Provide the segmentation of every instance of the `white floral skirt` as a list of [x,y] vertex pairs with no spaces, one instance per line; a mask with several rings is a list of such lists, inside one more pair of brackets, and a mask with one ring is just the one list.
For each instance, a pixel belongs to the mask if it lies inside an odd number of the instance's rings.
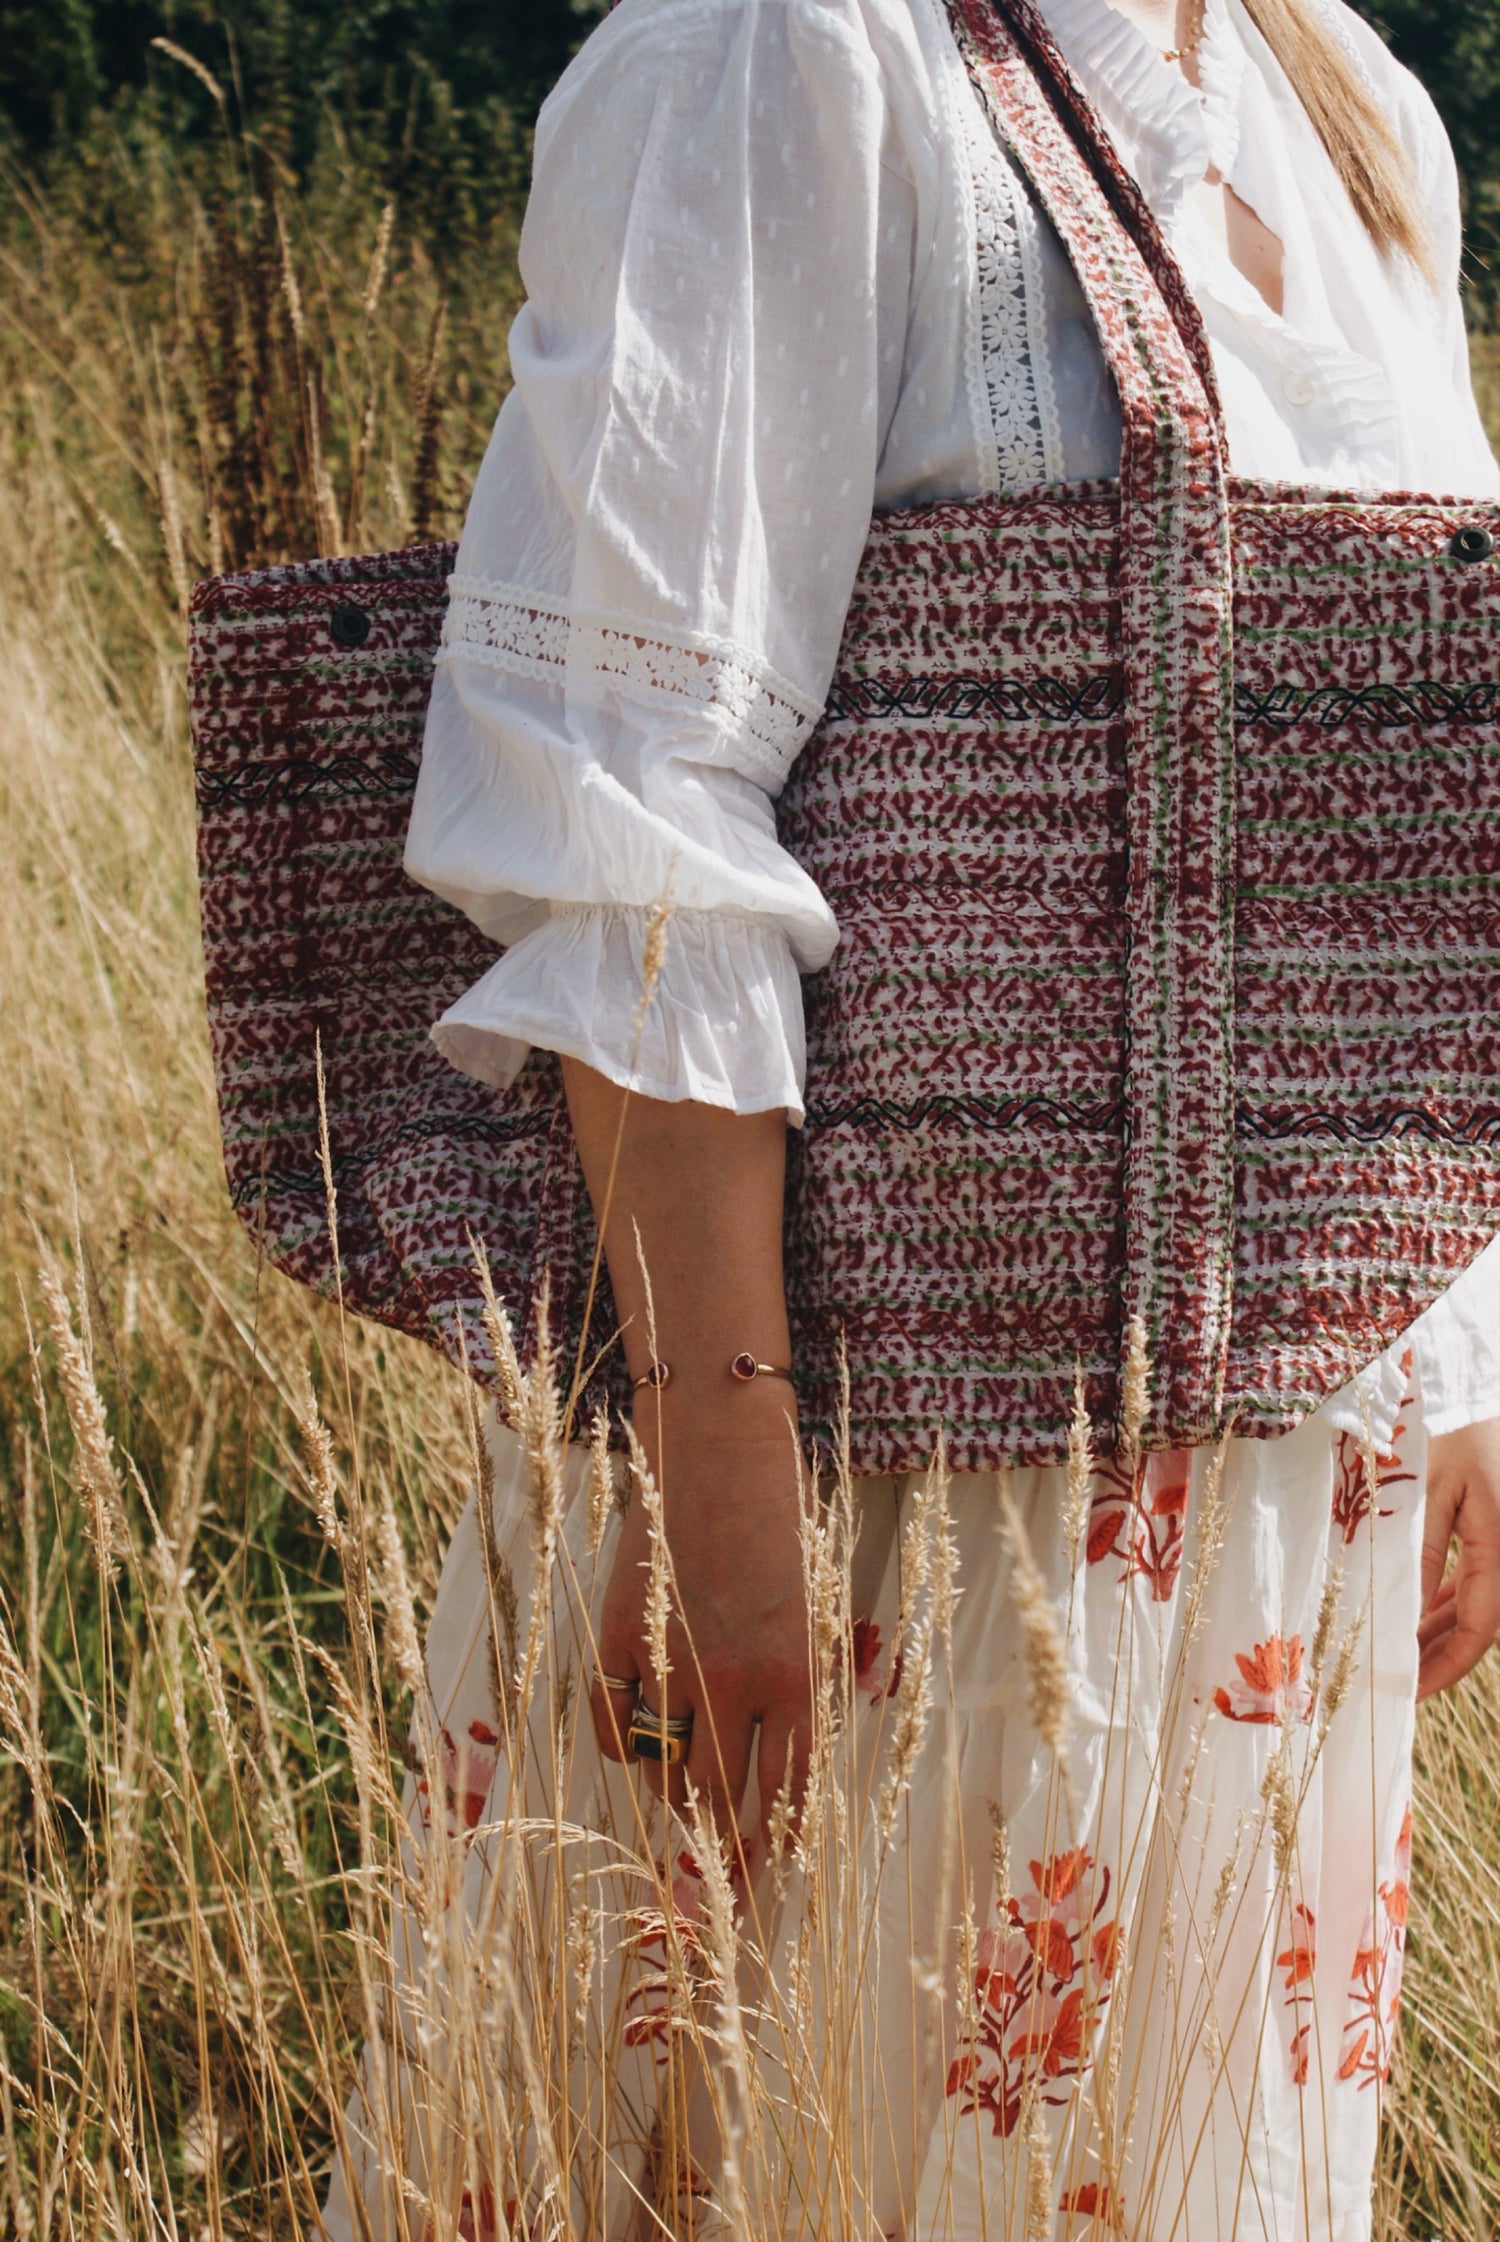
[[1415,1393],[1381,1452],[1316,1415],[1291,1436],[1096,1468],[1083,1515],[1062,1471],[858,1481],[845,1510],[843,1649],[824,1647],[841,1710],[800,1847],[728,1875],[701,1829],[663,1816],[634,1777],[596,1752],[586,1704],[591,1638],[618,1531],[582,1451],[568,1451],[549,1493],[510,1434],[492,1426],[491,1558],[472,1504],[442,1574],[428,1652],[433,1709],[417,1722],[388,1973],[364,1968],[370,2031],[325,2211],[330,2236],[413,2242],[510,2235],[986,2238],[1362,2238],[1368,2235],[1378,2127],[1396,2020],[1407,1906],[1425,1436]]

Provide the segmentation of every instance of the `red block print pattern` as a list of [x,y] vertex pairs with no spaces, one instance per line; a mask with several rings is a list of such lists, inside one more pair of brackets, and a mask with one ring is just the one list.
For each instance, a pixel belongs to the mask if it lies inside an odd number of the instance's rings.
[[1316,1964],[1316,1921],[1312,1910],[1300,1901],[1292,1905],[1290,1943],[1276,1957],[1276,1967],[1284,1973],[1287,2006],[1292,2010],[1293,2026],[1290,2042],[1291,2071],[1295,2085],[1307,2085],[1312,2029],[1312,1987]]
[[[1225,481],[1206,344],[1180,275],[1026,1],[954,0],[973,78],[1059,227],[1095,313],[1123,406],[1122,479],[882,514],[872,525],[824,715],[777,805],[781,837],[836,907],[843,938],[828,969],[808,981],[808,1123],[791,1149],[786,1268],[805,1429],[833,1445],[846,1349],[857,1472],[923,1469],[942,1425],[955,1470],[1061,1461],[1078,1363],[1096,1423],[1115,1422],[1124,1316],[1146,1317],[1156,1376],[1149,1448],[1287,1431],[1397,1335],[1500,1227],[1500,562],[1453,558],[1456,531],[1500,532],[1500,505],[1396,494],[1375,499]],[[428,1041],[430,1022],[494,956],[467,920],[403,880],[400,854],[453,551],[430,547],[217,578],[193,597],[191,675],[209,1016],[230,1193],[265,1254],[286,1272],[489,1373],[470,1238],[482,1241],[502,1295],[523,1314],[546,1276],[570,1346],[607,1358],[598,1400],[628,1401],[606,1293],[580,1336],[594,1238],[554,1060],[537,1055],[505,1094],[454,1074]],[[1129,1494],[1110,1538],[1121,1562],[1171,1571],[1171,1528]],[[318,1146],[317,1050],[323,1054],[343,1268],[334,1272]]]
[[[514,2231],[519,2205],[513,2197],[506,2202],[503,2216],[499,2215],[493,2189],[486,2182],[476,2191],[465,2187],[462,2195],[456,2228],[447,2229],[461,2242],[504,2242]],[[429,2215],[422,2228],[422,2242],[439,2242],[440,2229],[436,2220]]]
[[1189,1452],[1175,1448],[1140,1460],[1131,1472],[1115,1457],[1100,1467],[1092,1500],[1087,1546],[1088,1563],[1095,1564],[1113,1558],[1123,1562],[1122,1581],[1136,1574],[1148,1580],[1154,1600],[1170,1601],[1180,1576],[1191,1467]]
[[[441,1732],[443,1809],[447,1836],[468,1840],[483,1820],[499,1756],[500,1741],[496,1732],[480,1719],[471,1720],[460,1743],[456,1741],[446,1726]],[[421,1771],[416,1784],[423,1830],[431,1827],[431,1785],[428,1773]]]
[[1303,1646],[1299,1634],[1284,1638],[1274,1633],[1247,1653],[1235,1653],[1236,1679],[1214,1690],[1213,1702],[1219,1712],[1232,1721],[1258,1725],[1280,1725],[1288,1720],[1307,1720],[1311,1714],[1314,1694],[1303,1676]]
[[[1397,1487],[1415,1485],[1416,1474],[1404,1468],[1399,1451],[1399,1440],[1406,1428],[1406,1412],[1412,1407],[1412,1397],[1408,1391],[1394,1430],[1391,1450],[1371,1455],[1367,1446],[1345,1431],[1338,1435],[1335,1463],[1333,1519],[1347,1546],[1353,1544],[1362,1525],[1370,1517],[1373,1503],[1377,1517],[1390,1517],[1393,1508],[1380,1506],[1380,1494]],[[1409,1377],[1412,1357],[1408,1348],[1403,1360],[1403,1370]]]
[[651,1906],[633,1916],[633,1946],[639,1974],[629,1996],[629,2013],[623,2035],[626,2047],[650,2047],[659,2065],[670,2061],[672,2041],[688,2030],[690,2021],[680,2006],[683,1987],[668,1968],[668,1940],[674,1939],[682,1961],[682,1972],[690,1984],[695,1980],[701,1948],[698,1927],[702,1905],[702,1872],[688,1851],[677,1855],[671,1880],[672,1919],[670,1929],[665,1911]]
[[1338,2076],[1342,2080],[1355,2080],[1361,2088],[1387,2080],[1395,2041],[1409,1908],[1412,1841],[1412,1815],[1409,1807],[1402,1822],[1391,1876],[1379,1885],[1374,1909],[1355,1960],[1350,1989],[1351,2012],[1344,2029]]
[[1115,2199],[1108,2184],[1090,2181],[1064,2193],[1059,2201],[1059,2211],[1072,2218],[1088,2219],[1113,2230],[1122,2230],[1125,2224],[1123,2208]]
[[895,1694],[900,1685],[903,1663],[900,1654],[884,1662],[884,1648],[880,1627],[867,1617],[854,1620],[851,1631],[855,1682],[856,1688],[872,1706],[878,1706]]
[[1116,1957],[1117,1924],[1106,1915],[1110,1889],[1109,1869],[1096,1867],[1086,1848],[1078,1847],[1029,1866],[1033,1890],[1023,1897],[1011,1896],[1001,1923],[981,1935],[974,1989],[977,2018],[972,2045],[951,2064],[946,2089],[966,2111],[983,2111],[1001,2138],[1014,2132],[1028,2086],[1034,2083],[1043,2103],[1063,2104],[1069,2099],[1066,2082],[1081,2077],[1091,2064],[1094,2031],[1107,2006]]

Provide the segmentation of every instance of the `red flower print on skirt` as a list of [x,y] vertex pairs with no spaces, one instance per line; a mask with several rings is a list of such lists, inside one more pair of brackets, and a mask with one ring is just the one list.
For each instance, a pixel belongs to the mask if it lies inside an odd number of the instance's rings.
[[1309,1684],[1302,1678],[1303,1648],[1299,1634],[1286,1637],[1273,1633],[1267,1640],[1256,1644],[1251,1652],[1234,1654],[1239,1677],[1227,1687],[1215,1688],[1213,1702],[1222,1715],[1231,1720],[1251,1724],[1278,1725],[1288,1718],[1306,1720],[1312,1715],[1313,1695]]
[[872,1706],[877,1706],[896,1692],[900,1685],[903,1662],[899,1653],[885,1671],[880,1664],[884,1647],[880,1628],[873,1620],[863,1617],[854,1620],[851,1631],[855,1687],[867,1697]]
[[[1333,1521],[1348,1546],[1353,1543],[1359,1528],[1373,1511],[1381,1518],[1393,1515],[1392,1507],[1379,1505],[1379,1496],[1393,1487],[1416,1484],[1416,1473],[1402,1468],[1402,1459],[1393,1446],[1390,1451],[1371,1454],[1366,1446],[1345,1430],[1337,1435],[1334,1457]],[[1409,1393],[1402,1405],[1402,1415],[1395,1426],[1393,1440],[1404,1431],[1404,1413],[1413,1398]],[[1411,1358],[1408,1350],[1404,1365],[1409,1371]]]
[[1118,2203],[1107,2183],[1089,2181],[1063,2194],[1059,2202],[1059,2211],[1071,2217],[1087,2218],[1116,2230],[1124,2229],[1123,2207]]
[[[672,2039],[689,2027],[683,2004],[699,1974],[701,1945],[698,1928],[702,1905],[702,1872],[689,1851],[678,1854],[671,1882],[671,1927],[664,1908],[645,1908],[631,1915],[633,1952],[643,1971],[627,1998],[632,2013],[624,2024],[623,2041],[627,2048],[651,2047],[657,2063],[668,2061]],[[668,1937],[674,1940],[681,1958],[678,1969],[669,1968]]]
[[[477,1719],[470,1722],[462,1742],[457,1742],[445,1726],[441,1732],[443,1798],[446,1830],[450,1838],[470,1837],[483,1819],[500,1754],[500,1740],[494,1729]],[[415,1784],[423,1830],[431,1827],[431,1790],[429,1776],[423,1771]]]
[[1356,2079],[1361,2089],[1388,2077],[1395,2039],[1409,1910],[1413,1814],[1408,1806],[1398,1837],[1392,1876],[1381,1883],[1354,1962],[1350,1988],[1351,2014],[1344,2028],[1338,2077],[1342,2080]]
[[1307,2085],[1312,2021],[1303,2011],[1310,2010],[1312,2002],[1311,1988],[1316,1966],[1316,1919],[1313,1911],[1299,1900],[1291,1909],[1292,1926],[1290,1944],[1276,1956],[1277,1967],[1285,1972],[1286,2003],[1293,2011],[1293,2028],[1290,2041],[1291,2072],[1294,2084],[1302,2088]]
[[1107,2004],[1117,1956],[1118,1928],[1114,1920],[1099,1921],[1107,1906],[1111,1879],[1107,1867],[1096,1872],[1091,1855],[1081,1846],[1029,1866],[1033,1892],[1009,1898],[1003,1917],[980,1937],[974,1981],[975,2018],[970,2045],[951,2065],[945,2091],[960,2098],[963,2110],[988,2112],[996,2134],[1008,2138],[1017,2124],[1028,2084],[1037,2083],[1042,2101],[1060,2103],[1067,2096],[1045,2092],[1046,2083],[1081,2077],[1090,2065],[1093,2032]]
[[1128,1471],[1117,1457],[1100,1465],[1091,1507],[1086,1559],[1093,1565],[1113,1556],[1123,1563],[1122,1581],[1134,1575],[1148,1579],[1155,1601],[1170,1601],[1181,1571],[1185,1519],[1190,1485],[1191,1459],[1188,1450],[1174,1449],[1151,1454]]
[[[494,2192],[488,2183],[481,2183],[476,2201],[473,2191],[467,2188],[463,2192],[456,2231],[457,2242],[502,2242],[502,2238],[511,2234],[519,2207],[515,2198],[507,2200],[502,2219],[497,2219]],[[438,2225],[430,2214],[422,2229],[422,2242],[437,2242]]]

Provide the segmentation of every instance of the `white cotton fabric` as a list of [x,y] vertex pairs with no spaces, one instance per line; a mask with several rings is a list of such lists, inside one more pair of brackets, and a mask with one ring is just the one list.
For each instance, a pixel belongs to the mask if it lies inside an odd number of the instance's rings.
[[[1081,293],[1057,238],[982,115],[939,0],[621,0],[543,108],[521,258],[528,299],[510,338],[514,381],[480,472],[460,552],[407,849],[407,868],[509,948],[433,1030],[455,1066],[504,1088],[534,1045],[572,1055],[649,1095],[801,1117],[804,1056],[800,975],[828,962],[838,931],[819,890],[776,841],[772,800],[821,711],[871,510],[1116,471],[1118,406]],[[1296,97],[1239,0],[1206,0],[1201,96],[1106,0],[1043,0],[1056,36],[1150,200],[1203,312],[1224,397],[1231,463],[1242,475],[1492,496],[1500,481],[1473,399],[1458,289],[1459,211],[1453,159],[1430,99],[1341,0],[1319,1],[1399,130],[1421,186],[1438,283],[1375,253]],[[1418,1353],[1447,1423],[1500,1410],[1500,1264],[1492,1254],[1432,1310]],[[1284,243],[1285,312],[1278,317],[1234,267],[1196,192],[1212,164]],[[1402,1381],[1400,1347],[1342,1399],[1334,1421],[1388,1433]],[[675,902],[662,981],[641,1018],[642,963],[649,913],[665,894]]]

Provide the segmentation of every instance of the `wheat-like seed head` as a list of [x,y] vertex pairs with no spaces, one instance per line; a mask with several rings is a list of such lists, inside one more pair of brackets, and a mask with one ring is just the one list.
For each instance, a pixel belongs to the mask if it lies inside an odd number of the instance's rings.
[[377,1513],[376,1538],[380,1564],[380,1583],[386,1607],[385,1644],[392,1663],[404,1688],[419,1698],[426,1690],[426,1670],[401,1534],[388,1494]]
[[1150,1414],[1150,1362],[1145,1323],[1140,1314],[1133,1314],[1126,1323],[1121,1403],[1122,1411],[1122,1459],[1132,1468],[1140,1457],[1142,1433]]
[[543,1574],[549,1574],[561,1528],[565,1500],[563,1411],[558,1382],[558,1354],[552,1327],[549,1282],[545,1277],[537,1295],[532,1364],[524,1383],[521,1436],[527,1462],[534,1545]]
[[526,1378],[520,1359],[509,1314],[496,1295],[487,1256],[482,1243],[470,1234],[470,1246],[480,1283],[483,1303],[483,1323],[493,1354],[501,1415],[508,1426],[519,1432],[525,1420],[526,1402]]
[[1262,1785],[1262,1795],[1268,1812],[1276,1873],[1283,1885],[1289,1880],[1295,1854],[1298,1809],[1297,1788],[1292,1762],[1292,1735],[1285,1726],[1268,1762]]
[[1228,1504],[1225,1493],[1226,1475],[1230,1452],[1231,1432],[1225,1431],[1211,1450],[1197,1501],[1197,1529],[1195,1551],[1184,1607],[1183,1630],[1183,1656],[1202,1628],[1207,1588],[1221,1554],[1228,1518]]
[[1317,1693],[1341,1602],[1344,1581],[1343,1568],[1337,1564],[1328,1567],[1321,1595],[1310,1649],[1309,1669],[1311,1688]]
[[339,1555],[345,1552],[344,1527],[339,1513],[338,1490],[332,1439],[319,1410],[308,1366],[300,1360],[293,1375],[290,1399],[302,1441],[304,1466],[318,1521],[328,1545]]
[[298,350],[306,350],[309,338],[306,316],[283,207],[278,199],[275,203],[275,217],[280,258],[281,285]]
[[595,1410],[591,1423],[589,1444],[588,1519],[586,1541],[587,1554],[592,1559],[597,1559],[611,1511],[616,1503],[613,1461],[609,1443],[610,1424],[608,1410],[602,1405]]
[[1183,1767],[1176,1794],[1179,1814],[1186,1815],[1194,1795],[1196,1777],[1205,1746],[1213,1708],[1211,1700],[1201,1707],[1193,1724],[1183,1758]]
[[[784,1774],[778,1788],[767,1819],[768,1849],[775,1893],[778,1900],[783,1896],[786,1882],[789,1845],[792,1837],[795,1814],[793,1802],[794,1740],[789,1736]],[[809,1805],[807,1815],[807,1827],[816,1819],[817,1805],[811,1780],[808,1787]],[[814,1758],[818,1751],[818,1742],[815,1738]]]
[[131,1545],[120,1476],[113,1458],[113,1444],[90,1361],[74,1329],[71,1305],[58,1262],[44,1249],[39,1268],[39,1281],[74,1441],[76,1474],[84,1503],[84,1528],[102,1572],[113,1581],[130,1553]]
[[590,2002],[602,1943],[599,1913],[592,1902],[587,1879],[579,1874],[572,1879],[569,1888],[566,1933],[567,1960],[573,1986],[573,2004],[570,2022],[575,2043],[582,2043],[586,2029]]
[[389,268],[389,256],[396,214],[395,201],[387,200],[381,213],[362,303],[363,316],[367,323],[373,320],[377,311]]
[[1011,1871],[1011,1850],[1009,1828],[998,1801],[992,1798],[986,1804],[991,1827],[991,1859],[993,1886],[993,1902],[996,1914],[1003,1921],[1007,1918],[1012,1894]]
[[1070,1691],[1066,1649],[1057,1614],[1033,1555],[1024,1522],[1008,1484],[1002,1479],[999,1486],[1003,1528],[1011,1559],[1011,1595],[1021,1621],[1027,1672],[1027,1697],[1032,1721],[1044,1743],[1059,1757],[1065,1751],[1070,1709]]
[[1055,2230],[1053,2165],[1042,2104],[1034,2086],[1029,2091],[1024,2130],[1027,2156],[1025,2242],[1052,2242]]
[[657,1709],[663,1709],[665,1680],[673,1669],[667,1652],[667,1635],[672,1605],[670,1558],[666,1538],[663,1501],[644,1449],[632,1424],[626,1430],[634,1488],[644,1508],[648,1525],[649,1561],[643,1627],[658,1691]]
[[932,1611],[934,1635],[940,1641],[950,1640],[961,1589],[958,1580],[959,1561],[950,1503],[951,1481],[947,1467],[945,1442],[941,1438],[930,1474],[933,1483],[932,1506]]
[[876,1822],[883,1842],[889,1838],[899,1803],[909,1789],[931,1711],[935,1598],[930,1592],[934,1566],[939,1481],[929,1472],[917,1492],[902,1543],[902,1582],[895,1641],[902,1662],[886,1774],[877,1804]]
[[1221,1866],[1209,1912],[1206,1929],[1206,1944],[1211,1949],[1226,1910],[1237,1886],[1240,1861],[1245,1833],[1244,1817],[1242,1813],[1237,1820],[1233,1847]]
[[1092,1434],[1081,1365],[1075,1373],[1074,1405],[1069,1427],[1066,1490],[1063,1519],[1065,1547],[1070,1574],[1076,1570],[1078,1554],[1086,1537],[1091,1507],[1093,1467]]
[[643,950],[642,985],[632,1024],[637,1038],[641,1035],[666,962],[669,925],[675,909],[669,891],[654,904],[648,921]]
[[1323,1696],[1320,1720],[1319,1740],[1326,1736],[1329,1724],[1347,1697],[1353,1681],[1365,1619],[1362,1613],[1346,1631],[1340,1641]]

